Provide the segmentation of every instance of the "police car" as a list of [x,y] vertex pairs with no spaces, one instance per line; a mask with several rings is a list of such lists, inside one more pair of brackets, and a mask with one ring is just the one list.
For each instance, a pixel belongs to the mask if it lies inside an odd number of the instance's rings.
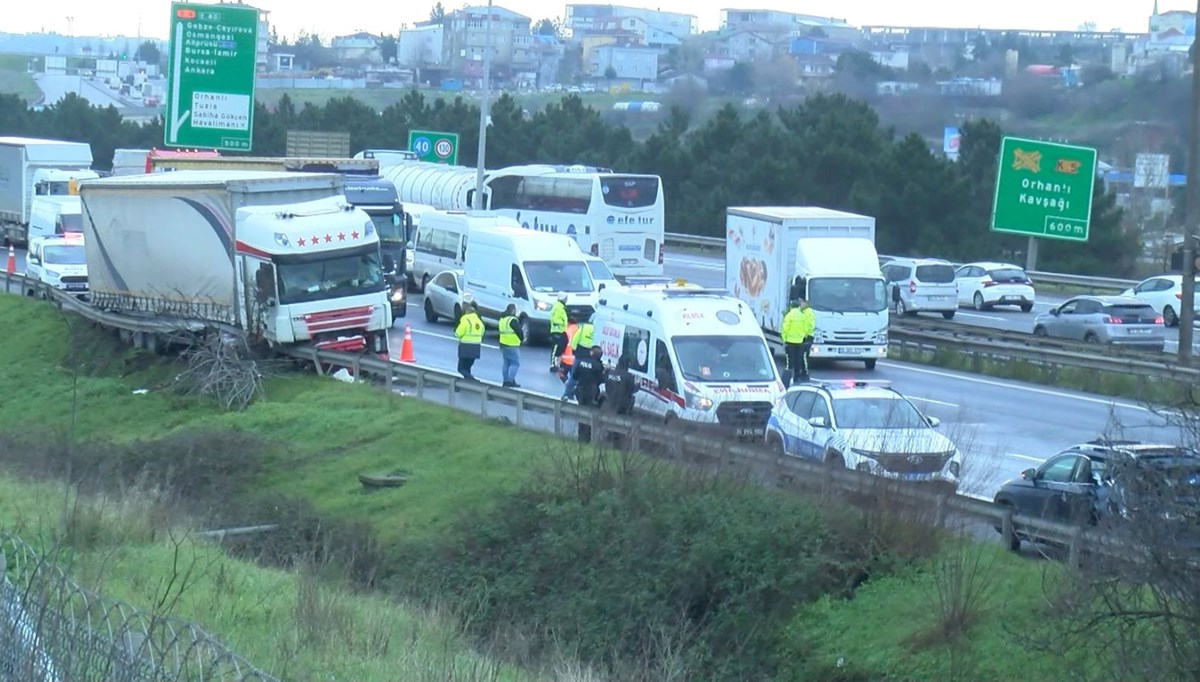
[[83,234],[68,233],[58,236],[37,238],[30,241],[26,259],[26,277],[81,297],[88,293],[88,277]]
[[949,482],[957,484],[962,462],[961,455],[952,441],[937,431],[939,419],[923,415],[911,401],[890,387],[887,382],[852,381],[808,383],[793,385],[775,405],[767,424],[766,442],[783,454],[815,460],[900,480]]

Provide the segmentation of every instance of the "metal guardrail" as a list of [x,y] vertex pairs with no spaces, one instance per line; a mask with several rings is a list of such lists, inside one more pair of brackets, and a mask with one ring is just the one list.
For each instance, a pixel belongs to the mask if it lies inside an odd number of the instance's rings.
[[[582,407],[551,397],[475,381],[465,381],[451,372],[363,355],[304,347],[283,349],[286,355],[313,365],[320,374],[328,374],[335,368],[347,368],[358,379],[369,377],[390,394],[400,389],[422,400],[431,399],[434,392],[444,392],[446,404],[455,409],[466,409],[481,417],[500,420],[518,427],[566,436],[581,423],[590,427],[593,440],[604,442],[616,436],[631,450],[663,456],[691,464],[712,466],[753,475],[760,482],[786,488],[807,488],[890,500],[905,506],[933,512],[939,523],[951,515],[997,527],[1006,542],[1016,536],[1067,546],[1071,562],[1076,563],[1082,550],[1128,556],[1128,547],[1097,530],[1017,514],[1010,508],[960,495],[788,456],[763,445],[750,445],[719,437],[692,424],[676,427]],[[129,331],[146,330],[147,321],[114,319],[114,314],[98,311],[62,291],[46,287],[18,275],[5,275],[6,288],[16,279],[93,322]],[[1024,350],[1030,357],[1051,351]],[[466,401],[474,396],[478,404],[467,406]]]
[[[1109,291],[1123,291],[1138,284],[1140,280],[1133,280],[1037,271],[1027,271],[1028,276],[1046,284],[1075,287],[1086,290]],[[726,242],[724,238],[671,233],[667,233],[665,242],[698,248],[724,251]]]

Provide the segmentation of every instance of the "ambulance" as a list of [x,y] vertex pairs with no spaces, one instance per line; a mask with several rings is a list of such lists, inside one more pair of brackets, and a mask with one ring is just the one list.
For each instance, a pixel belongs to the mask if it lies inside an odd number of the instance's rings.
[[755,314],[742,302],[719,291],[684,285],[641,286],[602,292],[593,320],[595,341],[603,350],[603,362],[612,367],[625,357],[638,389],[635,395],[635,409],[670,421],[677,420],[711,425],[738,439],[762,439],[774,404],[786,391]]

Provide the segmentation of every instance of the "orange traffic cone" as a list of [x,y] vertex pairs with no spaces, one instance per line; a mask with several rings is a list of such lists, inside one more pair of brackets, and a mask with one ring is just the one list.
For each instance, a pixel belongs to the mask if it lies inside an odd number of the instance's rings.
[[7,274],[15,274],[15,252],[14,247],[10,244],[9,246],[6,270]]
[[410,324],[406,323],[405,327],[405,331],[402,343],[400,358],[400,362],[405,363],[415,363]]

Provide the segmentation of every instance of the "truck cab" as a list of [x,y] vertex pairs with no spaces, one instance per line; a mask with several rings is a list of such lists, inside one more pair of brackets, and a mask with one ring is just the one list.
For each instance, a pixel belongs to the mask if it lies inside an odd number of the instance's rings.
[[41,237],[31,239],[26,257],[26,274],[28,278],[67,292],[79,298],[85,298],[88,292],[88,282],[84,236],[80,233],[69,233],[64,235]]
[[796,265],[789,298],[807,300],[814,313],[816,328],[810,358],[831,360],[863,360],[868,369],[873,369],[878,359],[886,356],[889,309],[886,288],[873,244],[868,240],[855,237],[815,237],[799,239],[796,246]]
[[378,235],[385,278],[388,284],[393,318],[406,317],[410,257],[408,253],[408,246],[413,230],[411,217],[404,213],[398,200],[395,187],[390,181],[376,175],[344,174],[345,198],[349,204],[364,211],[370,218]]

